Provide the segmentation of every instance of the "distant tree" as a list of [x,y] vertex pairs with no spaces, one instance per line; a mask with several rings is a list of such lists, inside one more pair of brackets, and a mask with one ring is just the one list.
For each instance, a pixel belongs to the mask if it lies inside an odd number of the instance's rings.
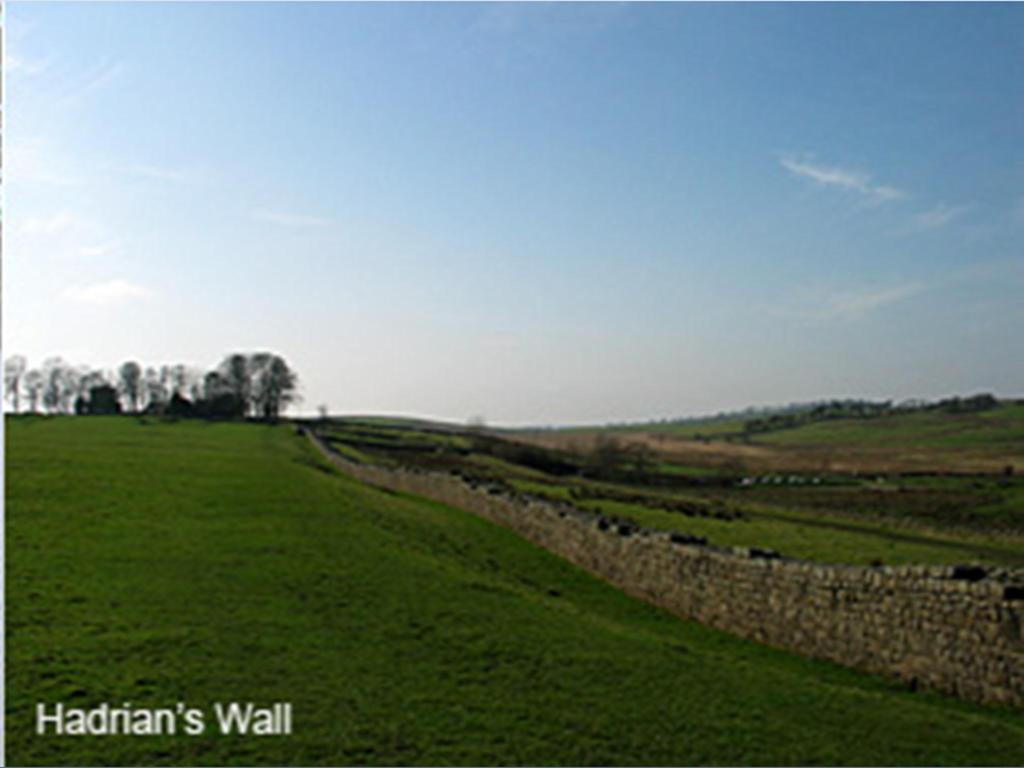
[[167,405],[174,391],[173,384],[174,383],[173,366],[164,364],[159,367],[159,379],[163,396],[163,403]]
[[126,399],[130,412],[138,412],[140,403],[142,370],[139,364],[133,361],[127,361],[121,365],[118,372],[119,389]]
[[[113,373],[86,367],[74,368],[57,356],[44,361],[41,370],[26,371],[24,359],[19,356],[9,360],[5,376],[5,395],[19,411],[22,391],[28,397],[30,410],[35,411],[41,406],[48,413],[117,413],[126,408],[134,412],[225,419],[243,418],[251,414],[273,422],[297,398],[297,376],[281,356],[267,352],[248,355],[238,353],[227,356],[216,369],[204,373],[201,369],[181,364],[142,368],[136,361],[126,361]],[[118,403],[116,408],[108,401],[111,391]]]
[[204,380],[205,376],[204,372],[198,368],[190,367],[187,379],[188,381],[188,394],[193,402],[197,401],[203,397],[205,388]]
[[600,433],[587,459],[587,463],[592,469],[602,473],[610,473],[621,469],[627,458],[627,449],[614,437]]
[[177,364],[170,368],[170,391],[171,395],[177,394],[186,398],[190,396],[194,399],[196,398],[196,386],[201,380],[203,375],[201,371],[193,367],[181,364]]
[[[76,370],[77,377],[75,381],[76,391],[74,402],[74,413],[79,414],[91,414],[90,404],[94,390],[109,386],[103,372],[90,370],[84,366]],[[120,406],[117,411],[120,412]]]
[[210,401],[218,395],[228,391],[228,385],[221,373],[217,371],[210,371],[204,376],[202,390],[203,395],[202,399]]
[[969,412],[978,412],[993,409],[999,407],[999,401],[995,396],[989,393],[982,393],[964,399],[962,405],[963,408]]
[[166,377],[162,375],[160,371],[152,367],[147,367],[143,374],[143,382],[142,386],[145,393],[147,402],[146,406],[146,410],[150,412],[157,412],[165,405],[168,399],[168,395],[165,384]]
[[264,409],[264,404],[267,394],[264,390],[266,385],[265,378],[274,356],[268,352],[257,352],[247,356],[247,365],[248,385],[246,389],[248,409],[246,414],[261,417]]
[[78,383],[78,391],[80,395],[84,395],[88,399],[91,395],[91,390],[109,384],[105,375],[102,371],[85,369],[81,371]]
[[43,373],[36,369],[30,369],[24,374],[23,381],[24,390],[29,402],[29,408],[30,412],[34,413],[38,412],[39,405],[41,401],[45,383]]
[[259,353],[252,356],[250,368],[253,377],[249,390],[252,396],[255,414],[266,421],[275,421],[288,406],[297,399],[297,377],[282,357],[267,353]]
[[22,382],[27,366],[27,362],[25,357],[20,355],[14,355],[8,358],[4,366],[4,379],[5,397],[11,401],[13,410],[16,414],[20,409],[19,398]]
[[252,405],[252,375],[250,361],[252,357],[239,353],[233,353],[223,360],[217,370],[221,376],[228,391],[236,396],[244,405],[247,412]]
[[646,475],[654,466],[656,462],[656,457],[655,453],[649,446],[644,443],[635,443],[628,446],[626,450],[626,461],[630,469],[635,473],[639,475]]
[[61,375],[60,371],[63,361],[59,358],[49,358],[43,362],[43,379],[42,402],[44,409],[49,413],[54,413],[58,411],[60,404]]
[[71,413],[78,386],[78,373],[60,357],[52,357],[43,362],[43,384],[42,397],[43,405],[49,413]]
[[655,465],[655,453],[648,445],[641,443],[624,444],[615,437],[601,434],[597,439],[590,453],[586,458],[586,463],[592,471],[602,474],[616,474],[628,471],[640,475],[646,475]]
[[82,369],[77,369],[69,365],[64,372],[63,385],[61,395],[61,412],[69,414],[73,412],[73,407],[75,396],[81,392],[81,381],[84,375]]

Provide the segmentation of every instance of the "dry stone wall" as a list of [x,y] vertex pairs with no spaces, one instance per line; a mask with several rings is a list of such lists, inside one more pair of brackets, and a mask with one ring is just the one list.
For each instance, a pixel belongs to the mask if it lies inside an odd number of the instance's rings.
[[357,464],[340,456],[310,430],[309,438],[334,465],[363,482],[396,491],[408,492],[475,513],[588,570],[631,595],[679,615],[748,639],[874,673],[895,676],[910,684],[934,689],[976,701],[1024,706],[1024,571],[966,566],[867,567],[819,564],[778,557],[772,552],[744,548],[722,549],[698,543],[683,534],[652,531],[562,504],[475,483],[457,475]]

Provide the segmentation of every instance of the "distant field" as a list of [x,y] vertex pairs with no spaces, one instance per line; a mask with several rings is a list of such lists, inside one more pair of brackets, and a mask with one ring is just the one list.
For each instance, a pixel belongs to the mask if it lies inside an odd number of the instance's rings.
[[631,428],[553,430],[521,433],[520,438],[550,447],[573,450],[589,450],[602,435],[611,435],[628,442],[645,444],[673,463],[706,469],[745,472],[783,471],[802,472],[951,472],[1000,474],[1009,466],[1024,475],[1024,406],[1013,404],[974,414],[955,414],[929,411],[861,419],[832,419],[743,437],[742,422],[711,422],[706,425],[660,425]]
[[[549,454],[556,461],[570,462],[566,467],[544,466],[544,455],[517,455],[516,443],[489,438],[481,442],[470,433],[436,432],[345,419],[324,430],[333,449],[359,462],[385,464],[413,464],[442,471],[458,470],[532,494],[570,502],[579,507],[663,530],[674,530],[705,537],[714,545],[767,547],[801,559],[854,564],[966,563],[970,561],[1024,567],[1024,478],[930,476],[887,479],[830,474],[818,477],[771,474],[747,485],[742,476],[661,461],[650,465],[654,475],[626,472],[601,480],[588,467],[586,458],[593,445],[575,454]],[[712,514],[685,515],[670,509],[673,503],[707,508]]]
[[[987,446],[991,437],[1000,442],[1015,444],[1018,450],[1024,451],[1024,404],[1006,403],[995,409],[963,414],[927,410],[870,418],[848,418],[821,420],[791,428],[783,428],[753,435],[751,439],[756,443],[799,445],[840,444],[848,445],[855,443],[872,446],[909,445],[925,444],[936,447],[956,447]],[[739,439],[744,437],[746,416],[700,420],[611,426],[599,430],[611,432],[642,432],[685,439]],[[579,427],[553,431],[574,434],[593,433],[594,428]]]
[[996,409],[972,414],[955,414],[936,412],[923,412],[864,419],[840,419],[818,422],[791,429],[783,429],[758,436],[756,442],[777,445],[800,446],[838,445],[885,448],[900,447],[980,451],[995,456],[1024,456],[1024,405],[1007,405]]
[[[644,432],[686,439],[713,438],[742,434],[745,418],[710,418],[683,422],[656,422],[636,424],[626,424],[603,427],[599,430],[609,432]],[[552,430],[556,432],[587,434],[596,430],[592,427],[577,427],[564,429]]]
[[[971,705],[731,638],[638,603],[521,539],[464,512],[363,486],[330,470],[290,428],[247,424],[141,423],[133,418],[7,419],[7,576],[6,743],[8,764],[580,764],[1023,764],[1024,724],[1018,712]],[[107,701],[164,707],[180,700],[204,707],[217,700],[292,701],[296,733],[290,737],[37,737],[32,731],[35,702],[88,706]]]
[[732,505],[745,514],[738,520],[724,520],[711,517],[687,517],[655,507],[598,498],[575,499],[569,488],[536,482],[512,481],[513,487],[547,498],[570,501],[581,507],[657,529],[679,531],[706,538],[714,545],[770,548],[791,557],[822,562],[867,565],[878,563],[889,565],[922,564],[953,564],[975,562],[1024,567],[1024,537],[972,534],[925,533],[903,530],[875,522],[825,519],[808,511],[782,509],[760,504]]

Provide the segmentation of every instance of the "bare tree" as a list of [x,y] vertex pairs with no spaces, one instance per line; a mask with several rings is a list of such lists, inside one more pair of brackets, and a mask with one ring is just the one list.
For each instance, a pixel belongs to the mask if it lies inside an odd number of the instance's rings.
[[43,405],[49,413],[71,413],[74,397],[78,388],[78,374],[61,357],[52,357],[43,362],[43,386],[42,397]]
[[166,403],[168,399],[163,377],[161,376],[161,372],[152,367],[147,367],[143,374],[143,379],[142,388],[145,393],[147,402],[147,408],[151,406],[160,406]]
[[15,355],[8,358],[4,366],[4,377],[5,397],[12,401],[13,412],[18,413],[20,409],[19,398],[22,380],[26,370],[27,364],[26,357],[19,355]]
[[61,374],[60,370],[63,365],[63,360],[59,357],[46,359],[43,364],[43,380],[42,403],[45,410],[50,413],[54,413],[59,409],[60,399]]
[[184,397],[188,390],[188,367],[182,364],[177,364],[170,367],[170,390],[171,396],[177,395],[180,397]]
[[195,400],[201,397],[204,373],[202,369],[189,365],[176,365],[172,370],[172,382],[176,392],[179,396]]
[[25,358],[18,356],[9,359],[5,373],[5,397],[12,401],[15,410],[20,410],[22,392],[29,398],[29,409],[35,413],[40,406],[48,413],[120,413],[123,407],[134,412],[154,408],[159,411],[179,398],[192,397],[192,403],[175,403],[176,413],[214,418],[240,418],[251,414],[273,422],[291,404],[298,400],[296,375],[281,356],[267,352],[251,354],[232,354],[225,358],[217,368],[204,374],[202,369],[181,364],[142,368],[136,361],[126,361],[115,372],[72,366],[59,357],[47,358],[39,370],[26,371]]
[[119,378],[118,388],[122,395],[126,398],[132,412],[138,412],[140,403],[142,369],[136,361],[127,361],[121,365],[118,372]]
[[36,369],[31,369],[24,374],[23,381],[24,390],[29,402],[29,408],[30,412],[34,413],[38,412],[38,408],[41,400],[45,382],[42,372]]
[[68,364],[63,370],[60,401],[60,409],[62,413],[69,414],[73,413],[75,400],[81,390],[80,385],[84,375],[82,368],[76,368]]
[[169,401],[174,393],[174,367],[170,365],[160,365],[159,372],[159,379],[164,397],[164,401]]
[[107,383],[105,374],[100,370],[93,370],[85,366],[80,366],[74,369],[75,372],[75,383],[77,396],[87,398],[92,387],[96,386],[100,386]]
[[188,391],[190,396],[193,401],[197,401],[203,397],[205,388],[205,374],[200,368],[190,367],[188,371],[187,378]]

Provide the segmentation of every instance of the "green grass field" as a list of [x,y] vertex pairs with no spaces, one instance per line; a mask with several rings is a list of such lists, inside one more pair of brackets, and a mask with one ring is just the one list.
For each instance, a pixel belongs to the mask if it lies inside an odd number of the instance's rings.
[[[617,482],[599,481],[576,472],[559,477],[516,462],[508,443],[475,445],[465,436],[429,433],[405,426],[372,426],[345,419],[324,428],[333,450],[362,463],[413,464],[437,471],[456,469],[530,493],[658,529],[679,531],[703,537],[716,546],[768,547],[791,557],[830,563],[899,565],[980,563],[1024,567],[1024,508],[1021,504],[1024,478],[934,476],[884,479],[843,476],[826,477],[824,483],[731,485],[722,483],[668,488],[645,484],[645,478],[624,476]],[[742,513],[739,519],[687,516],[665,509],[661,500],[689,502],[713,510],[730,510]],[[715,479],[717,473],[677,467],[672,473],[664,461],[654,465],[660,475]],[[509,461],[492,455],[503,451]]]
[[[1018,537],[962,532],[957,534],[903,530],[880,522],[854,519],[840,520],[805,511],[757,503],[733,504],[731,508],[743,512],[743,518],[732,520],[685,516],[646,505],[595,498],[573,499],[569,487],[535,481],[513,480],[512,485],[522,491],[550,499],[571,502],[577,506],[660,530],[680,531],[705,538],[715,546],[766,547],[791,557],[820,562],[865,565],[880,563],[887,565],[984,563],[1016,567],[1024,566],[1024,540]],[[673,498],[701,498],[676,494]]]
[[[981,448],[995,451],[1004,450],[1008,444],[1015,449],[1024,448],[1024,404],[1005,403],[991,410],[959,414],[940,411],[921,411],[895,414],[872,418],[843,418],[823,420],[751,435],[752,442],[784,446],[825,446],[840,445],[866,447],[888,447]],[[645,423],[611,426],[600,429],[607,432],[640,431],[686,439],[705,438],[712,440],[746,437],[746,416],[681,422]],[[587,432],[596,428],[572,428],[565,432]]]
[[[7,419],[7,583],[6,744],[8,764],[868,764],[1023,764],[1024,722],[1018,711],[971,705],[729,637],[641,604],[508,532],[456,509],[367,488],[328,469],[290,428],[240,424],[142,423],[130,418]],[[34,735],[33,711],[37,702],[83,707],[127,701],[137,706],[209,705],[215,701],[293,702],[293,736],[62,737]]]
[[920,412],[865,419],[838,419],[816,422],[790,429],[782,429],[753,437],[756,442],[784,446],[825,446],[842,445],[850,447],[968,449],[997,453],[1010,451],[1024,455],[1024,405],[1013,404],[978,413],[956,414],[937,412]]

